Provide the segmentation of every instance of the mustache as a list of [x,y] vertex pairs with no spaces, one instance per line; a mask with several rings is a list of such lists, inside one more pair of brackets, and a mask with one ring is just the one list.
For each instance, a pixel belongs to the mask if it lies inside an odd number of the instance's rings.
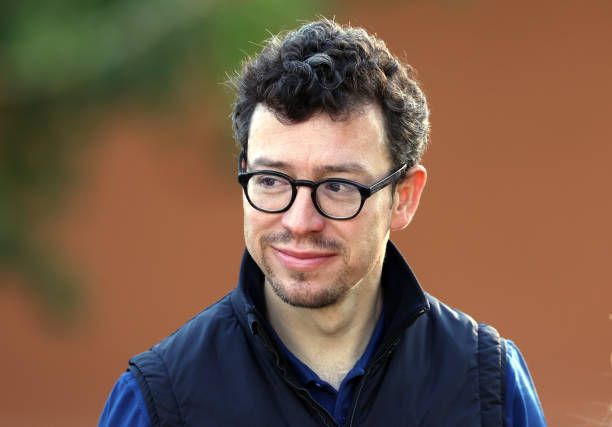
[[[315,248],[337,251],[343,251],[343,245],[335,240],[326,238],[321,235],[313,234],[304,239],[299,239],[305,241]],[[261,241],[262,244],[270,244],[279,243],[286,244],[296,240],[290,231],[282,231],[284,232],[272,233],[262,236]]]

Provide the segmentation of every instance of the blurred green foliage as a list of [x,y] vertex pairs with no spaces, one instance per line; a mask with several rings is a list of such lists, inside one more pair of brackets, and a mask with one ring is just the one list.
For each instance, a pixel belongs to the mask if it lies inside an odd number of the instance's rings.
[[290,0],[170,0],[40,0],[36,2],[4,2],[0,16],[0,287],[3,274],[18,275],[31,294],[40,298],[51,312],[69,318],[79,304],[79,288],[53,249],[45,245],[39,237],[41,224],[61,203],[74,178],[71,157],[87,139],[87,126],[93,115],[87,113],[111,107],[120,100],[141,101],[143,108],[151,98],[161,100],[173,94],[186,70],[214,83],[224,80],[224,73],[236,69],[242,57],[259,49],[253,43],[268,38],[268,33],[295,27],[298,20],[310,19],[322,11],[316,1]]

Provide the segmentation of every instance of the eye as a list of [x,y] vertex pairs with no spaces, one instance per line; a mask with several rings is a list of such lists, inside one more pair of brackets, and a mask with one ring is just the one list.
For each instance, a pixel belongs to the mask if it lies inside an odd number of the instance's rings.
[[279,184],[280,180],[275,177],[271,176],[257,176],[256,179],[257,184],[264,187],[272,187]]
[[333,193],[345,193],[349,192],[354,191],[354,187],[352,185],[340,182],[334,181],[329,181],[324,183],[324,190]]
[[260,191],[284,191],[290,187],[290,183],[284,178],[278,176],[272,175],[262,174],[260,175],[254,175],[250,183],[250,187],[254,189],[258,189]]

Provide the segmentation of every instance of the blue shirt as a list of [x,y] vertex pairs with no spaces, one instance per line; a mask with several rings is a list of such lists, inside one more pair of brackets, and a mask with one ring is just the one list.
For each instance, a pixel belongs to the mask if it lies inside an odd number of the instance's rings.
[[[366,349],[361,357],[343,380],[338,391],[322,379],[288,350],[279,338],[275,337],[281,350],[294,367],[299,379],[314,399],[332,415],[339,425],[344,425],[356,383],[365,372],[365,368],[378,345],[383,331],[383,315],[381,315]],[[506,340],[507,346],[506,397],[504,409],[504,415],[507,427],[540,427],[546,425],[539,400],[526,364],[519,350],[512,341]],[[99,421],[99,427],[150,427],[151,424],[144,399],[135,379],[129,371],[120,377],[110,394]]]

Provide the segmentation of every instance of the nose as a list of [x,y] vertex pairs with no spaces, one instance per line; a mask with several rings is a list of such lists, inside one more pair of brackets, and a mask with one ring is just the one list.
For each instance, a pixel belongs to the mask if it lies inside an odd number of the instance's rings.
[[282,225],[289,231],[296,235],[306,235],[313,232],[317,232],[322,230],[325,224],[325,218],[316,210],[311,197],[311,189],[307,187],[298,187],[296,197],[290,209],[282,214]]

